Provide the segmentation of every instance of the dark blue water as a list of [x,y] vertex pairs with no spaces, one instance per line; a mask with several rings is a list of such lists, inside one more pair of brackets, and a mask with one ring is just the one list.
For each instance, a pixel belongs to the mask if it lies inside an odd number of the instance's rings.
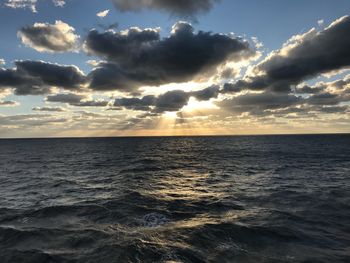
[[350,262],[350,135],[322,135],[316,136],[207,137],[159,138],[58,139],[22,140],[0,140],[0,262],[46,262],[104,262],[341,262]]

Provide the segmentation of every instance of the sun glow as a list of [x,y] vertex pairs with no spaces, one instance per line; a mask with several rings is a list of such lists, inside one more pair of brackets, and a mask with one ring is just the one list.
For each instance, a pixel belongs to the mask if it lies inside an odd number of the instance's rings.
[[[213,129],[209,127],[203,127],[202,125],[198,125],[199,120],[207,117],[199,117],[209,110],[215,110],[219,108],[211,101],[206,101],[198,102],[195,98],[191,98],[188,103],[185,107],[178,111],[168,112],[163,113],[161,117],[158,120],[151,135],[157,135],[157,134],[174,136],[181,135],[209,135],[217,133],[217,129]],[[224,131],[220,131],[221,133]]]
[[192,97],[191,97],[188,103],[185,107],[183,107],[182,111],[184,112],[188,112],[199,111],[202,109],[215,109],[219,108],[215,105],[213,103],[211,100],[207,101],[199,101]]
[[168,119],[173,119],[177,118],[177,112],[165,112],[163,116]]

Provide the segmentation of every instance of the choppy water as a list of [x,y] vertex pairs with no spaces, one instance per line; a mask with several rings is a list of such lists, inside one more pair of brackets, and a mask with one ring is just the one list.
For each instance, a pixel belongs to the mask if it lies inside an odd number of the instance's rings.
[[31,262],[35,263],[74,262],[237,262],[350,262],[350,135],[324,135],[318,136],[207,137],[190,138],[131,138],[83,139],[0,140],[0,262]]

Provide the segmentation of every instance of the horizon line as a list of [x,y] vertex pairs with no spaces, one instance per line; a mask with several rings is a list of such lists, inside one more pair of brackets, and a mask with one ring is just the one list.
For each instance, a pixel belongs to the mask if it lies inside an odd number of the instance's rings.
[[216,135],[160,135],[132,135],[128,136],[124,135],[118,136],[67,136],[57,137],[53,136],[43,137],[0,137],[0,140],[19,140],[52,139],[101,139],[106,138],[104,139],[123,138],[170,138],[175,137],[173,138],[180,137],[178,138],[184,137],[182,138],[189,137],[252,137],[275,136],[301,136],[324,135],[350,135],[350,132],[346,132],[338,133],[333,133],[280,133],[272,134],[274,133],[258,134],[238,134]]

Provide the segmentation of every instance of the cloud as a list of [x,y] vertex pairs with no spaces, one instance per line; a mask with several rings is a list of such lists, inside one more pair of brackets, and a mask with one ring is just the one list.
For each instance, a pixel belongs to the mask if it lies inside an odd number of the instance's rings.
[[72,106],[83,107],[103,107],[107,106],[109,102],[108,101],[100,100],[89,100],[89,97],[85,95],[70,93],[66,93],[62,94],[57,94],[48,96],[46,99],[47,102],[64,103],[68,104]]
[[7,2],[5,4],[7,7],[15,9],[20,8],[28,8],[32,10],[32,12],[37,12],[36,8],[37,0],[7,0]]
[[296,87],[294,91],[295,93],[302,94],[312,95],[313,94],[323,94],[327,93],[342,94],[346,94],[350,89],[350,75],[348,75],[343,78],[329,82],[319,82],[314,85],[301,84]]
[[6,63],[6,61],[5,60],[0,58],[0,66],[3,65],[7,64]]
[[117,107],[123,107],[123,108],[135,110],[140,111],[149,111],[151,110],[151,106],[155,105],[156,101],[156,97],[152,95],[151,95],[140,98],[124,98],[116,99],[114,103],[114,106]]
[[49,114],[21,114],[23,115],[2,116],[0,116],[0,126],[4,127],[5,126],[11,126],[11,127],[15,126],[18,128],[32,127],[48,125],[49,124],[61,124],[67,122],[67,119],[63,118],[57,118]]
[[325,89],[324,88],[323,86],[312,87],[308,85],[303,85],[303,86],[296,89],[296,92],[300,94],[316,94],[321,92]]
[[10,88],[14,89],[14,93],[17,95],[38,95],[50,93],[51,89],[40,80],[40,79],[25,75],[20,74],[16,69],[0,69],[0,89],[6,90],[6,89]]
[[109,103],[108,101],[104,100],[90,100],[86,101],[82,101],[78,103],[72,103],[69,105],[80,107],[106,107]]
[[278,93],[264,92],[262,93],[251,93],[245,94],[218,102],[217,101],[217,105],[221,108],[235,112],[262,112],[266,110],[285,108],[295,105],[300,104],[303,98],[293,95]]
[[51,102],[67,103],[69,104],[80,103],[81,100],[86,99],[86,96],[72,93],[68,93],[66,94],[59,94],[51,95],[46,98],[46,101]]
[[66,3],[66,1],[64,0],[53,0],[54,5],[59,7],[63,7]]
[[78,48],[79,35],[75,34],[75,29],[71,26],[59,20],[54,23],[56,24],[42,23],[36,23],[32,26],[23,27],[18,31],[18,36],[21,40],[23,44],[34,49],[39,52],[69,52],[76,51]]
[[326,113],[334,114],[335,113],[345,113],[349,111],[349,106],[332,106],[328,107],[322,107],[318,109],[320,111]]
[[220,87],[215,85],[212,86],[202,90],[190,92],[190,96],[191,95],[197,99],[199,101],[205,101],[209,100],[213,98],[217,98],[219,94]]
[[219,87],[213,86],[202,90],[197,91],[187,92],[180,90],[169,91],[165,93],[158,96],[149,95],[141,98],[120,98],[115,100],[114,105],[116,107],[120,107],[140,111],[148,111],[154,113],[170,112],[174,111],[178,111],[188,104],[190,97],[194,97],[200,101],[206,101],[217,97],[219,93]]
[[34,111],[49,112],[64,112],[65,110],[64,108],[58,107],[35,107],[31,109]]
[[244,87],[244,85],[239,84],[242,82],[238,81],[237,83],[225,83],[222,90],[224,94],[225,93],[237,93],[241,91]]
[[173,27],[170,37],[161,39],[159,29],[145,29],[133,28],[120,32],[108,31],[101,33],[95,30],[90,31],[85,42],[85,48],[89,54],[99,56],[108,61],[100,63],[98,67],[88,75],[91,82],[90,87],[95,90],[117,90],[129,92],[136,90],[141,86],[157,86],[170,83],[179,83],[194,80],[208,79],[216,73],[218,65],[230,62],[237,62],[252,57],[256,53],[244,39],[230,35],[216,34],[200,31],[196,33],[190,24],[185,22],[178,22]]
[[177,90],[173,91],[170,91],[163,94],[158,97],[155,104],[155,111],[158,112],[173,111],[177,111],[187,105],[190,97],[190,94],[185,92],[181,90]]
[[70,65],[63,65],[55,64],[39,61],[33,61],[28,60],[24,61],[16,61],[15,63],[18,71],[26,73],[33,77],[37,77],[41,79],[45,84],[60,87],[67,89],[79,89],[81,84],[85,83],[85,76],[81,70],[78,67]]
[[123,71],[118,64],[114,63],[106,62],[102,62],[98,64],[98,67],[94,68],[93,71],[88,74],[89,85],[90,89],[98,91],[103,91],[116,90],[124,92],[132,92],[138,89],[143,83],[137,79],[137,75],[132,75],[131,73]]
[[93,60],[90,60],[86,61],[87,64],[95,67],[99,66],[100,62],[101,61]]
[[108,9],[103,11],[97,13],[97,15],[96,13],[97,17],[102,18],[106,17],[109,13],[111,11]]
[[305,80],[310,79],[325,73],[344,68],[349,66],[350,62],[350,28],[350,16],[344,16],[334,22],[323,30],[319,32],[314,28],[302,35],[297,35],[293,37],[279,50],[273,52],[259,64],[252,69],[245,79],[238,81],[233,87],[237,89],[247,88],[253,90],[263,90],[267,89],[282,92],[290,92],[292,86],[297,85]]
[[325,87],[323,88],[325,89],[334,89],[338,91],[347,90],[345,89],[349,90],[350,88],[350,75],[348,75],[344,77],[344,78],[336,80],[331,82],[324,83],[320,83],[317,85]]
[[311,105],[337,105],[342,102],[346,102],[350,101],[350,94],[346,95],[342,94],[337,94],[326,92],[324,92],[324,93],[312,95],[307,99],[307,103]]
[[[225,110],[238,113],[249,113],[258,116],[262,116],[273,115],[281,117],[294,113],[303,114],[308,117],[312,116],[312,114],[322,113],[329,114],[337,112],[345,112],[348,108],[346,104],[350,102],[350,74],[341,79],[329,82],[320,82],[313,85],[301,84],[299,85],[289,93],[277,92],[270,90],[266,90],[259,93],[254,92],[242,93],[234,97],[229,98],[216,102],[217,106]],[[229,90],[233,93],[233,88],[239,88],[239,82],[233,85],[225,84],[221,92],[225,93]],[[236,92],[243,91],[238,89]]]
[[36,61],[27,60],[23,61],[15,61],[16,68],[10,69],[0,69],[0,89],[5,89],[10,88],[14,89],[14,93],[17,95],[41,95],[51,93],[51,87],[56,87],[68,90],[78,90],[83,88],[83,84],[87,81],[85,75],[75,66],[60,65],[41,61]]
[[137,11],[145,8],[163,11],[170,13],[172,15],[180,16],[191,17],[200,13],[208,12],[212,8],[215,3],[220,2],[219,0],[176,0],[178,1],[170,0],[111,0],[118,9],[122,11]]
[[324,24],[324,20],[322,19],[318,20],[317,22],[319,26],[323,26]]
[[115,100],[114,106],[118,107],[122,107],[128,109],[144,111],[151,111],[160,113],[167,111],[178,111],[188,103],[190,96],[190,94],[184,91],[180,90],[176,90],[174,91],[170,91],[163,94],[157,97],[152,95],[146,96],[142,98],[123,98]]
[[[24,9],[29,8],[32,12],[36,13],[37,11],[36,7],[38,0],[6,0],[5,5],[6,6],[10,8],[17,9],[19,8]],[[55,6],[62,7],[65,5],[65,0],[52,0]]]
[[1,101],[0,99],[0,106],[17,106],[20,104],[18,102],[14,101]]
[[75,111],[74,113],[78,114],[81,116],[79,117],[95,118],[102,118],[106,117],[106,116],[102,114],[96,113],[85,111]]

